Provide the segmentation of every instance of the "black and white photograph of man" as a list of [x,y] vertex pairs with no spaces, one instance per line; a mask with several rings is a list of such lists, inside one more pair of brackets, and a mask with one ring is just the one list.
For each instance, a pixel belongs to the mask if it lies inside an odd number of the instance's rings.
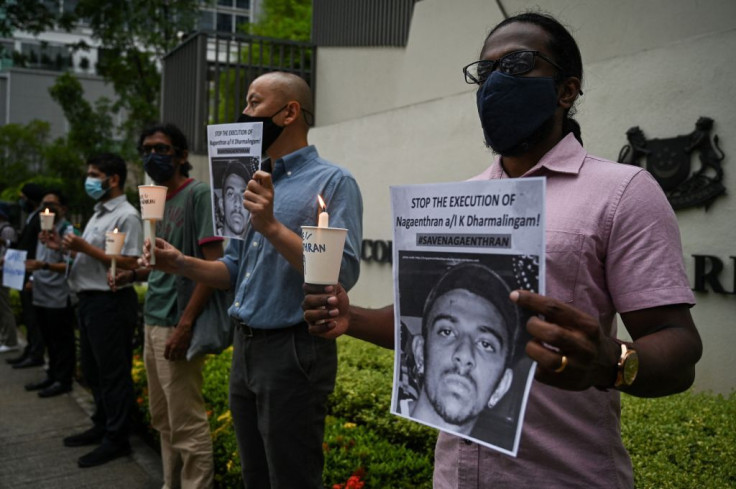
[[526,334],[523,325],[527,319],[507,297],[514,288],[536,286],[538,270],[533,258],[519,256],[479,255],[440,255],[429,253],[401,253],[400,255],[399,286],[401,294],[401,332],[400,375],[394,408],[397,413],[436,428],[472,439],[508,452],[515,451],[523,415],[523,407],[532,366],[523,353]]
[[212,157],[211,162],[212,167],[213,199],[213,207],[215,228],[215,235],[238,239],[243,239],[248,227],[249,217],[247,210],[243,207],[243,196],[247,185],[252,176],[258,169],[258,159],[250,157],[236,157],[220,158]]

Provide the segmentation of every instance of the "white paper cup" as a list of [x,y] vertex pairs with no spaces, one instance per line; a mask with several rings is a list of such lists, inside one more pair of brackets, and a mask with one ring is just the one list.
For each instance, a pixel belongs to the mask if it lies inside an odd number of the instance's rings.
[[106,233],[105,248],[105,254],[109,256],[113,256],[120,255],[124,242],[126,236],[126,232],[116,232],[110,231]]
[[310,226],[302,226],[304,273],[306,283],[321,285],[333,285],[338,283],[340,269],[347,229],[339,228],[329,228]]
[[55,216],[55,213],[51,212],[47,214],[43,212],[39,212],[40,220],[41,231],[51,231],[53,228]]
[[164,211],[167,191],[167,187],[154,185],[142,185],[138,187],[139,189],[139,193],[141,212],[141,216],[143,220],[153,219],[154,220],[162,220],[164,216]]

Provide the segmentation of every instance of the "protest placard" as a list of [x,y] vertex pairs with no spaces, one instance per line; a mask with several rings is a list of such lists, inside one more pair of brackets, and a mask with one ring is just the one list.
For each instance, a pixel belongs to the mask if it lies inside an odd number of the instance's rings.
[[249,223],[249,214],[243,205],[243,196],[248,182],[261,165],[262,122],[255,123],[240,123],[208,125],[208,147],[210,178],[212,185],[212,208],[215,235],[237,239],[243,239],[247,231]]
[[27,251],[12,249],[10,248],[6,250],[3,268],[3,286],[19,290],[23,290],[25,273],[26,272],[25,263]]
[[544,294],[545,203],[545,181],[542,177],[391,187],[394,233],[395,344],[396,348],[392,413],[469,439],[512,456],[517,455],[526,403],[533,378],[534,364],[523,352],[529,337],[524,327],[529,315],[509,300],[509,292],[519,288]]

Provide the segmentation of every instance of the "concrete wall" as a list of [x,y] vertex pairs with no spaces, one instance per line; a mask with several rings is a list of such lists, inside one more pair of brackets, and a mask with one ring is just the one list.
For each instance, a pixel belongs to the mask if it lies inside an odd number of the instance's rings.
[[[4,73],[5,77],[0,87],[5,98],[2,105],[3,110],[0,114],[0,124],[13,123],[27,124],[34,119],[44,120],[51,124],[50,139],[64,136],[68,131],[68,125],[61,108],[51,97],[48,90],[54,84],[59,73],[49,71],[13,68]],[[107,85],[100,77],[76,74],[84,91],[85,99],[93,103],[101,97],[106,97],[111,100],[115,100],[115,94],[111,85]]]
[[[732,215],[736,214],[736,88],[736,67],[730,62],[736,49],[736,2],[729,0],[677,0],[623,1],[589,0],[507,1],[503,2],[510,15],[530,8],[551,13],[568,26],[580,45],[584,62],[584,95],[579,102],[577,115],[588,152],[615,160],[629,128],[638,124],[649,138],[664,138],[692,132],[698,116],[712,117],[726,158],[723,164],[728,195],[719,198],[707,212],[702,208],[678,211],[686,263],[692,281],[694,253],[718,256],[726,266],[720,280],[729,292],[734,292],[734,265],[736,232]],[[473,87],[464,84],[460,68],[476,59],[488,30],[503,18],[495,2],[484,0],[426,0],[417,3],[406,49],[368,48],[319,48],[318,55],[316,128],[309,135],[323,156],[352,170],[362,188],[365,205],[364,223],[366,239],[391,239],[389,185],[462,180],[478,173],[490,164],[492,156],[484,147],[476,110]],[[696,388],[728,393],[736,387],[736,357],[730,352],[736,341],[736,296],[711,293],[696,293],[698,304],[692,311],[705,344],[705,355],[698,366]],[[393,302],[390,266],[370,263],[363,266],[360,280],[350,295],[354,303],[374,307]]]

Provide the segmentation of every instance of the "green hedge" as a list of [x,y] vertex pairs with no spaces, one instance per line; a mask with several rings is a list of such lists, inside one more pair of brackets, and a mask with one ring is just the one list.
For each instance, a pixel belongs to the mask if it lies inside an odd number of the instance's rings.
[[[389,414],[394,353],[351,338],[339,338],[339,367],[336,389],[330,399],[325,435],[325,486],[331,489],[431,488],[433,449],[437,431]],[[635,471],[636,487],[640,489],[711,487],[718,488],[736,487],[736,470],[733,465],[736,455],[736,393],[726,397],[700,393],[686,393],[659,399],[642,399],[623,395],[622,430],[625,444],[630,451]],[[232,351],[228,350],[217,356],[211,356],[206,362],[204,391],[215,447],[216,485],[221,488],[242,487],[237,447],[227,404],[228,380]],[[134,370],[140,408],[146,410],[145,376],[138,357]]]

